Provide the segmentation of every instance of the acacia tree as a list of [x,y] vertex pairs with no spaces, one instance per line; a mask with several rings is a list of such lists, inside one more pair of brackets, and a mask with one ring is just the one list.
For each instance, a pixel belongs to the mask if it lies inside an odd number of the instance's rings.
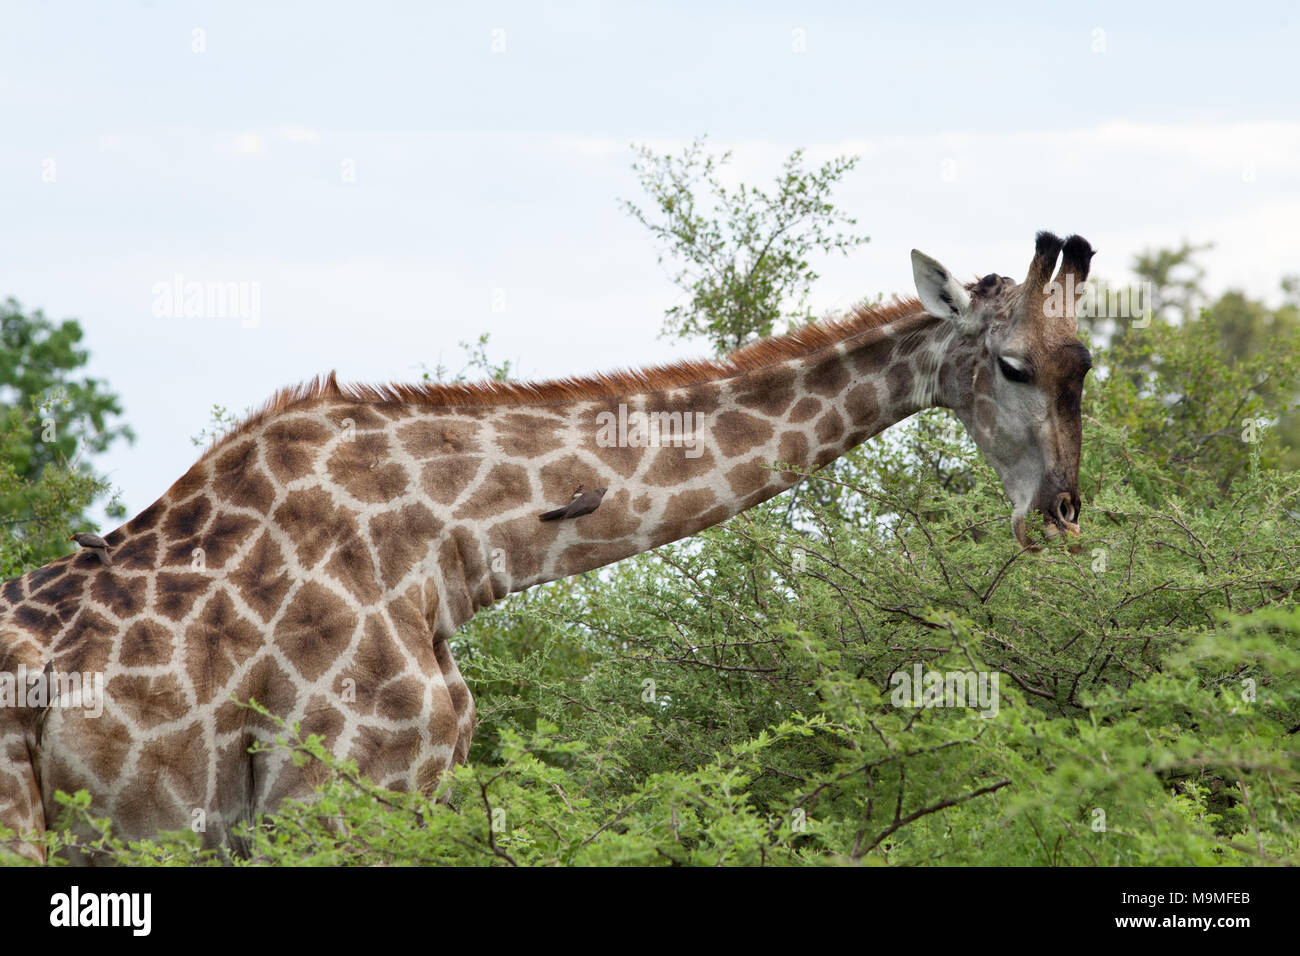
[[808,292],[818,276],[810,261],[813,254],[847,253],[870,240],[851,231],[857,220],[835,209],[829,198],[834,186],[856,165],[858,157],[836,157],[814,170],[804,170],[802,148],[789,154],[771,191],[743,183],[730,190],[719,177],[732,153],[710,154],[703,138],[696,140],[679,155],[658,154],[642,145],[632,166],[651,202],[647,209],[625,199],[621,205],[662,243],[660,263],[668,256],[679,264],[672,280],[690,297],[687,302],[667,310],[663,330],[665,336],[704,336],[718,353],[729,352],[750,340],[771,335],[783,321],[789,329],[814,319],[807,307]]
[[1124,416],[1125,426],[1153,453],[1166,455],[1174,470],[1199,470],[1224,490],[1258,456],[1264,465],[1300,463],[1300,417],[1295,410],[1300,393],[1300,315],[1292,278],[1281,281],[1286,300],[1276,308],[1232,288],[1213,299],[1202,286],[1205,272],[1197,256],[1213,246],[1184,243],[1177,249],[1146,250],[1135,257],[1131,268],[1139,281],[1146,283],[1152,309],[1144,321],[1121,322],[1103,353],[1104,373],[1122,380],[1124,388],[1108,391],[1116,403],[1111,413]]
[[[66,552],[69,529],[88,527],[87,508],[111,494],[109,484],[94,472],[90,460],[120,439],[134,440],[132,429],[119,421],[122,411],[120,400],[101,380],[80,374],[90,355],[81,345],[84,333],[76,319],[53,323],[39,309],[27,314],[12,297],[0,305],[0,505],[7,534],[0,536],[0,572],[8,577]],[[110,498],[104,507],[111,517],[125,516],[122,506]]]
[[1213,247],[1212,243],[1197,245],[1183,241],[1177,249],[1146,250],[1135,257],[1132,270],[1140,281],[1148,282],[1152,291],[1151,311],[1157,316],[1167,316],[1170,311],[1178,315],[1194,314],[1198,305],[1205,301],[1205,293],[1202,285],[1206,273],[1197,256]]

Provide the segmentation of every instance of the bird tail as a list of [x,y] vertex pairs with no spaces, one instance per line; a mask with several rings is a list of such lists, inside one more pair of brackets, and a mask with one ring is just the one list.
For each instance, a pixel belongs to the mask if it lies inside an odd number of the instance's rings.
[[544,522],[558,520],[564,518],[567,506],[543,513],[539,516],[539,520]]

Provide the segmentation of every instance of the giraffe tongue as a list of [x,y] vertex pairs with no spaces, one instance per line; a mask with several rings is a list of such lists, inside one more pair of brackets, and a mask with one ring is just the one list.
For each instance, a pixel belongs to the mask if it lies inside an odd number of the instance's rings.
[[[1065,529],[1067,538],[1074,538],[1081,534],[1079,524],[1071,522],[1066,524]],[[1076,555],[1082,552],[1083,548],[1082,544],[1078,542],[1072,542],[1068,544],[1068,551],[1072,554]]]
[[[1066,522],[1062,529],[1054,521],[1044,520],[1044,531],[1049,540],[1054,540],[1064,535],[1067,540],[1079,536],[1081,532],[1078,524],[1074,522]],[[1079,554],[1082,550],[1082,545],[1078,543],[1067,543],[1070,554]]]

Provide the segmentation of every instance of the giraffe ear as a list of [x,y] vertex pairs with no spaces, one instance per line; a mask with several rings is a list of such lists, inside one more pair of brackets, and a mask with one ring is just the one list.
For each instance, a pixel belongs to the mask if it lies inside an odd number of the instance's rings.
[[982,323],[972,315],[970,297],[964,289],[939,262],[914,249],[911,254],[914,277],[919,298],[926,311],[935,316],[953,322],[964,335],[980,330]]

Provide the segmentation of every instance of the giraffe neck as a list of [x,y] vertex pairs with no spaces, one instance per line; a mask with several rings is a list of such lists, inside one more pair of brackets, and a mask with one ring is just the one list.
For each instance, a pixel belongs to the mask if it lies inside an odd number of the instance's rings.
[[[205,456],[157,503],[108,537],[119,572],[165,570],[172,592],[186,579],[274,576],[281,564],[290,581],[321,571],[350,605],[399,602],[441,637],[449,637],[481,607],[536,584],[591,570],[694,534],[777,495],[798,480],[797,472],[776,470],[776,462],[802,470],[820,468],[885,428],[933,404],[946,404],[941,384],[952,378],[952,326],[918,312],[774,364],[678,387],[543,404],[449,405],[325,397],[283,409]],[[569,503],[577,487],[609,489],[596,512],[574,519],[541,523],[539,514]],[[250,586],[240,600],[271,615],[262,586]]]
[[[893,424],[941,401],[940,377],[952,339],[952,326],[920,313],[866,331],[827,348],[758,369],[685,387],[575,402],[567,405],[503,409],[486,422],[510,455],[489,472],[487,481],[459,507],[471,519],[490,500],[498,503],[505,513],[460,527],[461,541],[478,538],[478,547],[460,547],[463,581],[446,583],[469,598],[451,617],[457,624],[485,602],[539,583],[598,568],[715,525],[790,488],[800,475],[773,467],[782,462],[803,470],[819,468]],[[541,524],[537,513],[566,504],[577,487],[609,489],[596,512],[579,518]],[[472,568],[465,554],[483,554],[482,562]]]

